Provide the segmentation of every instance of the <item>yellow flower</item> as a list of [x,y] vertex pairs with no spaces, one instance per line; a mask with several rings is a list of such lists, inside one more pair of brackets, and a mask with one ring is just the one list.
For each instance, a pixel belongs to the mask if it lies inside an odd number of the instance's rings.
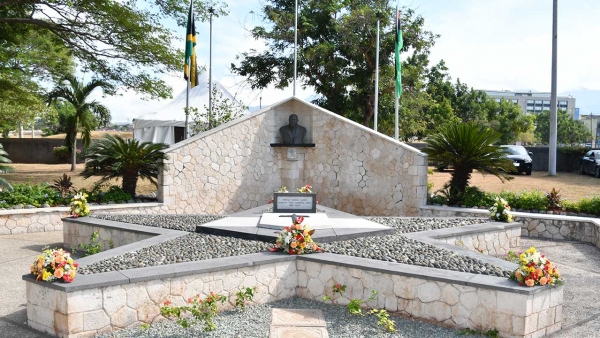
[[45,270],[44,271],[42,275],[42,279],[45,281],[48,281],[52,276],[53,275],[49,272]]

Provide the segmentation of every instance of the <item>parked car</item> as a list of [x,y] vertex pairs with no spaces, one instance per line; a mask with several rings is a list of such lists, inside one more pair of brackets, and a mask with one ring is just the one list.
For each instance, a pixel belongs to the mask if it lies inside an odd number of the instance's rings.
[[583,174],[589,173],[593,173],[596,178],[600,178],[600,150],[589,150],[583,157],[580,161],[579,168],[579,172]]
[[521,173],[523,172],[527,175],[531,175],[532,169],[532,158],[529,156],[533,155],[532,152],[528,152],[523,146],[511,145],[501,145],[500,147],[504,149],[507,154],[505,157],[513,161],[514,166],[516,172]]

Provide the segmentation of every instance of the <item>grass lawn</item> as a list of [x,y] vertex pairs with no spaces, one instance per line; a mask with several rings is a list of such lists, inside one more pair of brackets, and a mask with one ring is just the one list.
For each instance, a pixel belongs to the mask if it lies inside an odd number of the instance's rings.
[[[91,134],[91,139],[102,139],[105,134],[109,134],[113,136],[120,136],[124,139],[131,138],[133,138],[133,132],[110,131],[104,131],[98,130],[100,131],[92,131]],[[57,135],[53,135],[44,137],[45,138],[62,139],[65,139],[66,135],[67,134],[55,134]],[[80,134],[78,134],[78,138],[81,138]]]
[[[78,175],[84,170],[84,164],[77,164],[77,168],[75,172],[69,172],[71,164],[26,164],[12,163],[9,165],[16,170],[12,173],[2,174],[2,177],[12,184],[17,183],[40,183],[47,182],[51,184],[56,180],[62,177],[64,172],[71,177],[75,189],[79,189],[84,188],[90,191],[94,185],[100,178],[99,176],[86,179]],[[148,181],[139,179],[136,193],[149,193],[157,190],[155,186]],[[121,179],[109,181],[111,185],[121,185]]]
[[[475,170],[470,181],[470,186],[476,186],[482,190],[488,192],[499,192],[503,190],[508,191],[519,192],[525,190],[529,191],[536,189],[542,192],[550,191],[553,187],[560,191],[560,195],[567,200],[575,202],[584,197],[600,196],[600,179],[596,178],[591,175],[583,175],[575,173],[558,172],[556,176],[549,176],[547,171],[534,171],[531,176],[522,175],[513,175],[514,179],[503,183],[497,177],[490,175],[483,176]],[[442,188],[445,183],[450,181],[452,171],[438,172],[432,167],[434,174],[428,176],[428,181],[434,184],[432,192]]]

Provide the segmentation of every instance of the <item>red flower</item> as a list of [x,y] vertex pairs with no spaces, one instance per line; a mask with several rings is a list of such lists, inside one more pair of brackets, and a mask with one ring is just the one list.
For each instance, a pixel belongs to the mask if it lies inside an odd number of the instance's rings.
[[77,262],[74,262],[73,265],[76,269],[79,265]]
[[277,247],[273,247],[268,250],[271,252],[277,252],[279,249]]
[[190,303],[192,303],[192,299],[190,298],[188,298],[187,302]]
[[304,217],[302,216],[298,216],[295,223],[297,224],[301,224],[304,220]]
[[171,301],[170,300],[166,300],[164,303],[165,306],[167,306],[171,304]]

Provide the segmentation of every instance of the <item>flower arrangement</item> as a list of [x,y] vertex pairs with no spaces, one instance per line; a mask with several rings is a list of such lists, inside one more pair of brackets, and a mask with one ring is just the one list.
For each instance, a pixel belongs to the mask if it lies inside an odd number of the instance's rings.
[[312,193],[312,186],[310,184],[306,184],[306,185],[296,190],[300,193]]
[[505,199],[496,196],[495,202],[491,208],[489,209],[489,213],[492,220],[496,221],[507,222],[511,222],[514,220],[514,216],[510,212],[511,208]]
[[293,221],[292,225],[283,229],[278,236],[276,240],[276,246],[269,251],[273,252],[278,251],[283,251],[289,254],[302,254],[310,252],[315,252],[321,250],[311,237],[315,230],[310,230],[307,225],[302,225],[304,218],[301,216],[296,217],[294,214],[292,217]]
[[61,280],[68,283],[72,282],[75,276],[78,265],[70,256],[70,253],[65,251],[62,249],[45,249],[41,255],[39,255],[30,268],[32,274],[37,276],[36,280],[43,281],[51,283],[57,280]]
[[537,251],[534,247],[531,247],[523,253],[519,254],[520,267],[511,274],[510,279],[518,281],[521,286],[525,285],[529,287],[536,285],[561,285],[563,281],[559,271],[553,264],[551,261]]
[[70,203],[71,209],[70,213],[74,218],[86,216],[90,214],[89,208],[89,204],[88,206],[87,199],[88,195],[85,193],[76,193],[73,197]]

